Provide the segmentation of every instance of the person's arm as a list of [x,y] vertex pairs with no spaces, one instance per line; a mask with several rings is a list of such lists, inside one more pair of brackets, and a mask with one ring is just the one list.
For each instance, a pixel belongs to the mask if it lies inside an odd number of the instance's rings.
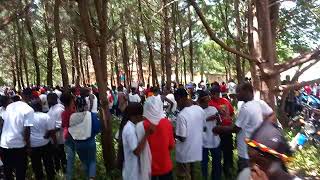
[[168,122],[169,126],[168,125],[169,131],[169,150],[172,150],[175,146],[175,142],[174,138],[173,127],[170,122]]
[[146,128],[145,134],[142,139],[139,143],[138,145],[133,152],[136,156],[139,156],[142,151],[144,148],[147,141],[148,136],[152,134],[154,131],[156,126],[151,124],[150,125],[148,128],[147,130]]
[[174,105],[172,101],[165,96],[163,96],[163,99],[169,103],[171,108],[170,107],[170,112],[172,112],[173,105]]

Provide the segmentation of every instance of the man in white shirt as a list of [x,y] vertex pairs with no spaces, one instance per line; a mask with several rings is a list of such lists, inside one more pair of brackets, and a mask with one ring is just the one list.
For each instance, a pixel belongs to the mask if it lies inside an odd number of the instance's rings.
[[22,96],[24,101],[19,101],[9,104],[6,108],[2,115],[4,122],[1,138],[0,145],[2,149],[3,155],[4,170],[6,179],[13,179],[13,173],[14,171],[17,179],[25,179],[27,166],[27,148],[30,148],[30,129],[33,125],[34,113],[33,109],[25,102],[29,102],[31,100],[32,94],[31,89],[28,88],[23,91]]
[[98,100],[96,96],[91,92],[91,89],[87,88],[81,88],[80,91],[80,96],[85,97],[86,102],[88,111],[95,113],[98,113]]
[[[30,156],[32,165],[32,169],[35,175],[35,180],[50,179],[54,179],[55,173],[53,161],[53,155],[51,150],[51,146],[49,138],[47,134],[48,131],[55,129],[55,124],[50,118],[47,114],[42,112],[42,103],[40,99],[35,99],[31,101],[31,105],[35,111],[34,116],[33,126],[31,128],[30,142],[32,151]],[[44,175],[43,170],[43,166],[45,167],[46,175]]]
[[237,146],[239,159],[238,162],[238,170],[239,172],[245,168],[249,166],[249,159],[247,146],[244,138],[250,138],[252,132],[260,126],[264,120],[268,120],[272,121],[275,115],[272,109],[264,101],[260,100],[254,100],[254,94],[252,85],[249,83],[243,83],[237,87],[237,96],[239,101],[244,101],[244,104],[242,105],[235,123],[235,126],[231,127],[218,127],[214,128],[213,132],[217,134],[230,133],[237,133]]
[[203,133],[203,129],[205,121],[205,113],[201,107],[193,104],[192,100],[188,98],[188,92],[184,89],[178,89],[174,94],[179,109],[181,110],[177,117],[176,124],[176,136],[177,140],[176,147],[177,176],[179,180],[179,178],[194,179],[194,163],[202,160]]
[[206,180],[208,179],[208,168],[209,156],[209,152],[211,153],[212,161],[212,170],[211,177],[216,180],[220,180],[221,178],[222,165],[221,164],[221,157],[220,140],[221,142],[219,135],[213,134],[212,129],[217,126],[218,115],[218,111],[215,107],[211,106],[207,106],[210,100],[210,92],[199,90],[198,93],[198,103],[200,107],[202,107],[205,113],[205,117],[206,121],[204,125],[203,132],[203,153],[201,165],[203,179]]
[[42,105],[42,112],[43,112],[45,113],[49,111],[49,106],[48,104],[46,90],[43,88],[41,88],[40,91],[41,93],[39,97],[41,101]]
[[143,150],[145,146],[147,141],[147,137],[153,132],[155,127],[151,127],[145,131],[145,135],[139,143],[138,138],[136,132],[136,124],[141,121],[142,121],[143,108],[141,104],[139,103],[131,103],[127,106],[126,110],[129,120],[124,127],[122,131],[122,138],[124,157],[123,167],[122,174],[123,180],[141,180],[142,175],[141,172],[139,161],[139,156],[140,154]]
[[55,126],[54,127],[51,131],[50,133],[55,135],[53,139],[52,140],[54,145],[56,145],[54,149],[54,156],[55,170],[58,171],[61,169],[65,172],[66,162],[66,157],[64,149],[64,147],[63,128],[61,127],[62,123],[62,117],[61,115],[64,110],[64,106],[63,105],[58,103],[58,96],[54,93],[49,93],[47,99],[48,97],[48,103],[50,108],[47,114],[50,118],[51,123]]
[[141,99],[139,95],[137,94],[136,89],[137,88],[133,87],[132,86],[131,91],[129,95],[129,103],[135,102],[140,103],[141,101]]

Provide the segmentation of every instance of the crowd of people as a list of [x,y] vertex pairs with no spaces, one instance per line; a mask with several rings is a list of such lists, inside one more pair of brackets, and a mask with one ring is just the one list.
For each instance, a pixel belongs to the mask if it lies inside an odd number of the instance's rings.
[[[273,179],[290,180],[298,179],[287,172],[286,163],[291,157],[290,148],[276,122],[275,112],[263,101],[254,99],[254,90],[249,80],[237,85],[232,79],[228,83],[218,83],[206,84],[202,81],[197,85],[193,83],[174,85],[170,88],[163,86],[150,87],[149,85],[145,88],[141,85],[127,89],[121,85],[117,87],[113,86],[107,91],[110,113],[121,118],[117,139],[118,143],[117,161],[124,180],[147,180],[196,179],[195,172],[198,163],[201,164],[202,179],[208,179],[221,180],[223,175],[226,179],[250,180],[262,180]],[[64,173],[67,180],[73,179],[73,169],[76,153],[80,158],[85,173],[88,179],[96,179],[96,142],[95,137],[100,131],[99,110],[99,89],[92,87],[52,88],[36,86],[32,88],[26,88],[19,94],[10,89],[6,89],[0,100],[0,114],[2,122],[2,131],[0,143],[5,179],[13,179],[15,173],[16,179],[25,179],[28,159],[30,157],[35,179],[54,179],[56,173],[60,171]],[[242,101],[238,110],[234,109],[234,101]],[[234,153],[237,148],[238,160],[235,164]],[[235,142],[233,138],[234,133],[237,137]],[[170,156],[174,150],[175,156]],[[235,178],[233,172],[238,172]]]

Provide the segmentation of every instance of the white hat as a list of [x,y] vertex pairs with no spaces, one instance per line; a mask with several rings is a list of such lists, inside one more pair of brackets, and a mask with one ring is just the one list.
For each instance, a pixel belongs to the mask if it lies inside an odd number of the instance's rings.
[[143,112],[143,116],[151,122],[152,124],[157,125],[161,119],[165,117],[163,109],[163,103],[160,98],[154,96],[150,96],[152,97],[147,98],[146,103],[145,101]]

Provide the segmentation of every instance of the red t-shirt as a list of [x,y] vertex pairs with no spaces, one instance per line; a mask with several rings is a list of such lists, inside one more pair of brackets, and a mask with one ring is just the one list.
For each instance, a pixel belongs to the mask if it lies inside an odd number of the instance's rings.
[[[173,133],[173,127],[170,122],[167,118],[162,118],[156,128],[155,132],[148,137],[148,141],[150,148],[152,156],[152,176],[157,176],[166,174],[173,170],[173,166],[171,158],[170,153],[170,152],[174,147],[175,143]],[[149,120],[146,120],[142,123],[144,124],[144,128],[147,129],[150,125],[151,124]]]
[[75,109],[70,109],[72,110],[67,109],[66,110],[62,112],[61,116],[62,120],[62,125],[64,138],[65,140],[68,136],[68,131],[70,119],[70,117],[75,111]]
[[217,110],[222,111],[225,106],[226,109],[228,113],[229,111],[229,116],[221,116],[222,120],[222,125],[225,126],[231,126],[232,124],[232,120],[231,118],[234,114],[234,109],[230,102],[225,98],[218,98],[220,99],[216,100],[213,99],[209,101],[208,105],[211,106],[215,107]]

